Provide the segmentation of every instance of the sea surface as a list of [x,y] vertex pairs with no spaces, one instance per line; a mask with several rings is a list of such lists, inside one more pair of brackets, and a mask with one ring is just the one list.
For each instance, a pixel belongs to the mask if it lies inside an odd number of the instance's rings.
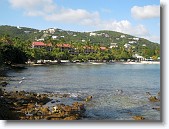
[[153,96],[157,96],[158,92],[160,92],[160,64],[129,64],[131,65],[114,63],[110,64],[83,64],[67,64],[57,65],[39,66],[35,66],[27,67],[26,69],[14,70],[9,71],[7,74],[10,79],[9,85],[7,85],[6,90],[23,90],[31,92],[44,93],[49,93],[70,94],[70,97],[66,98],[57,98],[61,102],[65,103],[70,104],[75,101],[84,101],[81,99],[90,95],[93,97],[91,101],[86,102],[86,109],[85,116],[84,120],[133,120],[132,116],[140,115],[146,118],[146,120],[160,120],[160,112],[151,108],[160,106],[160,102],[153,103],[148,100],[148,96],[145,92],[150,92]]

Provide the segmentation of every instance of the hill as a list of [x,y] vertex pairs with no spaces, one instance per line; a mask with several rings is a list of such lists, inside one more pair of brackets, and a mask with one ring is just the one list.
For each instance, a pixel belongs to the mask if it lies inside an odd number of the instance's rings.
[[4,36],[5,35],[9,35],[11,39],[12,38],[18,37],[19,39],[23,41],[27,41],[28,40],[32,42],[35,41],[43,41],[47,39],[51,38],[54,40],[61,40],[66,43],[78,43],[85,44],[88,42],[93,45],[100,44],[98,45],[103,46],[110,47],[112,43],[113,44],[117,45],[119,47],[123,47],[125,46],[126,48],[130,47],[134,53],[136,53],[140,55],[143,55],[143,46],[145,53],[144,51],[145,54],[147,49],[149,53],[150,52],[153,53],[148,55],[153,55],[154,51],[158,51],[159,55],[160,53],[160,44],[149,41],[145,39],[126,34],[118,32],[108,30],[104,30],[91,32],[78,32],[66,30],[64,30],[57,28],[49,28],[45,30],[40,30],[31,28],[23,27],[10,26],[4,25],[5,26],[0,26],[0,38]]

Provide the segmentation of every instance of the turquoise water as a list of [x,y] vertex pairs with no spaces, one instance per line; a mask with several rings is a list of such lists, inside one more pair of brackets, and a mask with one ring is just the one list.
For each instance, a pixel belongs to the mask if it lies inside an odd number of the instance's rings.
[[[148,101],[148,97],[145,92],[149,92],[153,95],[157,95],[160,90],[160,65],[158,64],[149,65],[137,64],[132,65],[120,64],[112,63],[114,64],[103,64],[99,65],[79,64],[61,65],[41,66],[27,67],[27,69],[19,70],[13,70],[8,73],[8,76],[11,77],[10,83],[11,84],[7,86],[7,90],[23,90],[44,93],[66,93],[70,94],[70,98],[66,98],[59,101],[64,102],[82,101],[80,99],[92,94],[93,98],[92,101],[86,103],[86,116],[85,120],[132,120],[132,116],[136,115],[140,115],[144,116],[147,120],[160,120],[160,112],[152,109],[154,107],[159,106],[159,103],[152,103]],[[20,83],[18,82],[23,81]]]

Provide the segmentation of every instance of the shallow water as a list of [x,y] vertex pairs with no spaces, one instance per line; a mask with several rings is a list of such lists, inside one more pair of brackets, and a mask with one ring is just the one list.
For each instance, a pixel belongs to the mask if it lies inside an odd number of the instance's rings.
[[61,65],[41,66],[27,67],[27,69],[19,70],[11,70],[8,74],[10,80],[10,84],[5,88],[8,90],[20,90],[31,91],[41,93],[70,93],[70,98],[59,99],[61,102],[65,102],[70,103],[74,101],[82,101],[80,99],[92,94],[93,98],[91,102],[86,102],[86,116],[85,120],[132,120],[132,116],[136,115],[140,115],[144,116],[147,120],[160,120],[160,112],[152,109],[153,107],[157,106],[161,103],[153,103],[149,102],[146,92],[150,92],[152,95],[156,95],[160,90],[160,65],[149,65],[137,64],[131,65],[119,64],[113,63],[115,64],[107,64],[93,65],[85,64],[81,65],[79,64]]

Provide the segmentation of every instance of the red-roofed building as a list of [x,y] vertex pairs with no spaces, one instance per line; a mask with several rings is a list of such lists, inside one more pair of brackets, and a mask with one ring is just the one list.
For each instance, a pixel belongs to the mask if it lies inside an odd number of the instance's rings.
[[44,48],[48,51],[51,51],[52,47],[51,49],[52,44],[48,43],[50,44],[46,44],[43,42],[33,42],[32,44],[32,48]]
[[56,47],[60,48],[61,51],[67,51],[72,54],[74,54],[75,50],[71,45],[72,44],[57,44]]
[[53,45],[49,44],[45,44],[44,42],[33,42],[32,44],[32,48],[38,48],[47,47],[51,47]]

